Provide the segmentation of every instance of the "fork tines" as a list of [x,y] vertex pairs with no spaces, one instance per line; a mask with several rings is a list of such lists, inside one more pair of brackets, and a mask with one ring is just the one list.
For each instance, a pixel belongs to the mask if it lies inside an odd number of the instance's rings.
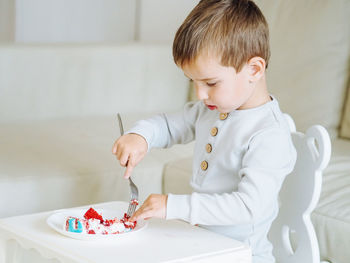
[[135,211],[136,209],[136,205],[132,204],[133,205],[129,205],[129,209],[128,210],[127,215],[131,217]]
[[130,200],[130,203],[128,209],[127,214],[130,218],[134,213],[135,211],[137,206],[134,202],[135,199],[131,199],[133,200]]
[[138,207],[138,199],[137,201],[138,195],[138,191],[132,194],[131,199],[129,203],[129,205],[127,214],[130,218],[134,213],[135,212],[137,205]]

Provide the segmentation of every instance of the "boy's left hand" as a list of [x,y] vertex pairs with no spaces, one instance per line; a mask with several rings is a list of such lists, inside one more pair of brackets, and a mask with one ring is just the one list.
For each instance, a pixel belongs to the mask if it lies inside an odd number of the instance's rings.
[[166,218],[166,214],[167,200],[168,196],[167,195],[157,194],[151,194],[145,201],[142,205],[134,214],[130,219],[130,221],[136,221],[140,219],[144,219],[146,220],[150,218],[155,217],[164,219]]

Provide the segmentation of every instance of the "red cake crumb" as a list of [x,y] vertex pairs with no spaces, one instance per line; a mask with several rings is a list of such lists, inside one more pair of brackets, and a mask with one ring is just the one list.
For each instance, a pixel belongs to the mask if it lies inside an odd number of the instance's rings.
[[138,204],[139,204],[137,199],[133,199],[130,201],[130,205],[131,204],[138,206]]
[[126,214],[128,213],[124,213],[124,217],[120,220],[124,225],[127,229],[128,228],[134,229],[136,227],[137,221],[129,221],[130,218],[131,217]]
[[111,219],[110,220],[106,219],[108,220],[104,220],[103,225],[108,226],[112,225],[113,224],[115,220]]
[[84,218],[87,220],[92,219],[92,218],[100,220],[102,224],[104,221],[104,220],[102,216],[96,212],[96,209],[95,211],[92,207],[84,214]]
[[129,219],[131,217],[126,214],[128,213],[124,213],[124,217],[123,218],[125,221]]

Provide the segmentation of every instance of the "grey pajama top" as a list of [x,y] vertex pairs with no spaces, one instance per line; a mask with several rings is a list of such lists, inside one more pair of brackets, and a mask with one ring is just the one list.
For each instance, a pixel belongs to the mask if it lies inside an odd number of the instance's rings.
[[148,149],[155,147],[166,148],[178,143],[185,144],[195,139],[195,144],[193,160],[193,174],[190,183],[194,192],[190,195],[168,195],[167,210],[167,219],[181,219],[191,223],[244,242],[252,248],[254,263],[274,262],[272,254],[272,246],[266,237],[272,222],[278,214],[278,193],[285,178],[293,169],[296,159],[296,152],[292,142],[288,125],[279,107],[277,100],[272,97],[272,101],[255,108],[224,113],[209,110],[201,101],[187,103],[182,112],[174,114],[162,114],[149,119],[140,121],[127,133],[136,133],[144,137],[148,144]]

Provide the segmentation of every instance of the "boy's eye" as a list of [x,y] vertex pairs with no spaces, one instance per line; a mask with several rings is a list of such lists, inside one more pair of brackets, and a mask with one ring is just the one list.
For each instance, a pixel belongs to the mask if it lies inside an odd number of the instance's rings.
[[218,83],[214,82],[212,83],[207,83],[208,86],[211,87],[217,86],[215,85]]

